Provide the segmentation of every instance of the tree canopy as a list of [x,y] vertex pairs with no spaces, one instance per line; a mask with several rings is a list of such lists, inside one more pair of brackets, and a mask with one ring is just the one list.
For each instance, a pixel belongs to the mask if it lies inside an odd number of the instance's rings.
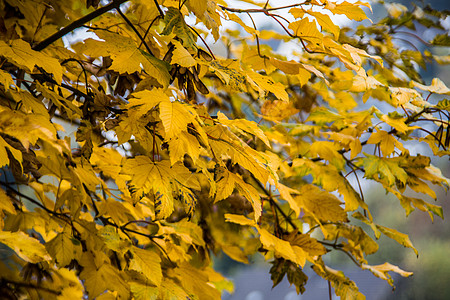
[[[384,3],[389,16],[371,23],[371,5],[364,2],[313,0],[284,2],[278,6],[271,1],[157,0],[68,1],[56,0],[1,0],[0,9],[0,243],[4,245],[0,265],[0,293],[7,299],[83,299],[86,295],[91,299],[219,299],[223,291],[233,292],[232,283],[213,269],[212,256],[223,253],[237,262],[248,263],[253,255],[263,255],[272,265],[270,274],[275,287],[285,276],[303,294],[309,280],[302,270],[307,264],[330,284],[341,299],[365,299],[352,279],[323,261],[330,252],[343,252],[359,268],[366,270],[394,285],[389,271],[406,277],[412,274],[390,263],[371,265],[369,255],[378,251],[377,239],[383,234],[418,254],[407,234],[379,224],[364,199],[363,179],[396,196],[407,215],[416,209],[443,218],[432,184],[448,190],[450,182],[431,162],[432,156],[448,157],[450,141],[450,89],[437,77],[427,84],[421,76],[421,70],[433,64],[449,64],[449,57],[435,49],[450,46],[450,38],[442,23],[449,13],[415,5],[411,12],[402,4]],[[358,22],[357,27],[336,26],[336,15]],[[417,154],[417,144],[428,145],[430,155]],[[89,38],[65,39],[71,35],[86,36],[80,31],[88,31]]]

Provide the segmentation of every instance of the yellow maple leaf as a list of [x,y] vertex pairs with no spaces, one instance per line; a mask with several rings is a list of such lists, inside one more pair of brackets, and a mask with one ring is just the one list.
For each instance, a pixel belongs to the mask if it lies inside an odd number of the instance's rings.
[[61,66],[58,60],[52,57],[40,52],[32,50],[30,44],[20,39],[15,39],[10,44],[6,44],[3,40],[0,40],[0,51],[1,55],[7,58],[7,59],[20,67],[24,68],[30,72],[32,72],[35,66],[36,65],[43,68],[45,71],[54,75],[54,78],[57,83],[61,84],[62,80],[63,71]]
[[324,30],[329,32],[333,34],[336,41],[339,37],[340,30],[338,26],[334,24],[330,17],[328,15],[318,12],[314,11],[311,9],[305,10],[301,8],[294,7],[288,11],[296,18],[301,18],[306,13],[314,17],[322,28],[322,30]]
[[4,231],[0,231],[0,243],[2,243],[14,250],[17,255],[24,260],[31,263],[37,263],[51,260],[51,257],[43,245],[38,240],[31,237],[20,231],[14,232]]
[[379,119],[385,122],[389,125],[393,127],[397,130],[402,133],[406,133],[407,131],[419,128],[418,126],[409,126],[409,125],[405,123],[406,119],[407,118],[397,118],[391,117],[388,115],[382,115]]
[[194,120],[194,116],[191,111],[187,110],[184,104],[179,102],[161,102],[159,105],[159,117],[161,120],[165,130],[165,138],[168,139],[178,136],[182,131],[186,131],[188,123],[190,123]]
[[268,120],[278,122],[283,120],[299,112],[299,110],[295,108],[292,102],[288,102],[277,100],[272,101],[266,100],[263,105],[261,109],[262,117]]
[[418,257],[418,252],[416,248],[413,245],[410,239],[409,240],[409,236],[394,229],[379,225],[376,225],[377,229],[381,231],[383,234],[392,239],[396,241],[405,247],[411,248],[415,253]]
[[133,256],[130,262],[129,269],[134,270],[141,273],[149,280],[154,284],[158,286],[161,284],[162,278],[163,276],[161,268],[161,259],[158,254],[150,249],[142,249],[134,246],[130,249]]
[[387,262],[381,265],[372,265],[362,264],[362,269],[370,270],[374,275],[382,279],[387,281],[392,287],[393,285],[393,281],[392,277],[387,273],[393,271],[394,272],[402,276],[403,277],[408,277],[414,274],[411,272],[404,271],[397,266],[391,264]]
[[222,167],[218,174],[220,179],[217,183],[217,189],[215,202],[222,200],[230,196],[234,189],[236,188],[242,196],[244,196],[252,205],[254,212],[254,218],[256,222],[261,215],[262,210],[260,197],[258,191],[252,186],[248,184],[238,175],[228,171]]
[[0,84],[1,84],[5,87],[5,91],[7,91],[9,90],[11,86],[15,86],[14,82],[10,74],[4,71],[5,70],[0,70]]
[[300,247],[303,251],[307,252],[310,256],[314,256],[326,254],[327,252],[326,248],[315,239],[310,237],[308,234],[302,234],[297,231],[299,230],[295,231],[292,231],[287,237],[286,235],[286,240],[290,242],[291,245]]
[[273,79],[268,76],[262,75],[253,71],[247,71],[247,80],[254,86],[256,90],[258,90],[261,98],[265,98],[265,92],[267,91],[271,92],[279,99],[285,101],[289,101],[289,96],[285,90],[284,85],[279,82],[275,82]]
[[177,64],[183,67],[191,67],[197,65],[196,61],[192,56],[187,49],[183,47],[180,43],[175,40],[171,42],[174,43],[175,47],[173,51],[172,61],[171,59],[172,64]]
[[365,178],[372,178],[378,180],[386,180],[388,185],[391,186],[398,180],[404,184],[405,184],[408,179],[408,175],[404,169],[399,164],[403,157],[388,158],[380,157],[366,154],[366,157],[362,159],[365,170]]
[[301,193],[297,190],[288,187],[280,183],[277,183],[277,188],[279,192],[282,199],[287,201],[292,210],[296,213],[296,217],[300,215],[301,208],[298,203],[291,194],[297,194]]
[[313,185],[307,184],[302,186],[300,190],[300,195],[295,197],[300,207],[307,213],[322,221],[341,222],[347,222],[347,214],[341,206],[341,201],[334,195],[320,189]]
[[295,35],[309,42],[314,49],[323,49],[324,45],[323,44],[323,35],[317,28],[317,24],[315,20],[311,21],[307,18],[300,19],[302,20],[291,22],[289,25],[289,29],[292,29]]
[[96,31],[96,35],[105,41],[95,40],[91,38],[84,40],[84,44],[78,44],[73,46],[77,51],[93,57],[103,57],[110,56],[113,61],[110,68],[120,73],[126,73],[131,74],[135,72],[141,72],[141,65],[143,66],[144,70],[158,81],[164,87],[168,86],[170,79],[170,75],[168,72],[168,65],[164,62],[139,49],[136,44],[132,39],[113,33],[105,31]]
[[232,214],[225,214],[224,216],[226,221],[229,222],[235,223],[241,225],[255,226],[256,225],[255,221],[247,218],[245,216]]
[[151,90],[145,90],[137,92],[132,94],[133,98],[130,98],[129,103],[125,106],[129,109],[133,109],[134,111],[132,114],[134,119],[138,119],[152,109],[161,102],[165,102],[170,103],[170,98],[165,93],[163,89],[157,89],[155,88]]
[[333,142],[325,141],[317,141],[312,144],[310,150],[312,157],[318,156],[329,161],[330,163],[334,165],[339,169],[343,169],[345,165],[345,161],[341,154],[339,153],[340,147]]
[[273,235],[269,233],[266,229],[258,228],[260,235],[260,239],[262,244],[267,250],[271,250],[275,252],[275,254],[293,262],[303,267],[306,262],[306,256],[304,252],[300,247],[294,250],[294,247],[287,241],[280,239]]
[[169,146],[169,154],[170,160],[172,165],[179,161],[183,160],[185,154],[189,155],[196,164],[202,148],[199,143],[195,136],[192,135],[185,131],[183,131],[175,137],[171,138],[168,142]]
[[401,142],[400,142],[387,132],[383,130],[379,130],[376,132],[371,134],[370,138],[367,141],[368,144],[379,144],[381,150],[384,156],[388,156],[394,152],[395,148],[396,147],[404,152],[406,150],[403,146]]
[[332,13],[337,14],[343,14],[349,18],[350,19],[358,21],[361,21],[368,18],[364,11],[359,7],[361,6],[365,6],[371,9],[370,5],[368,3],[364,3],[359,1],[352,3],[345,1],[344,2],[337,4],[333,2],[327,2],[325,6],[325,8],[331,11]]
[[[177,278],[180,282],[182,287],[187,291],[192,294],[197,295],[199,299],[220,299],[220,293],[211,283],[207,272],[205,271],[209,268],[194,268],[191,264],[187,263],[182,263],[177,268],[171,269],[169,274]],[[185,299],[184,297],[182,298],[175,298],[178,299]]]
[[59,267],[64,267],[68,265],[73,259],[77,260],[81,258],[82,250],[81,242],[73,237],[68,230],[64,230],[64,231],[60,233],[54,238],[45,244],[45,246],[48,252],[54,259]]
[[231,132],[224,126],[220,124],[207,127],[206,132],[209,136],[210,140],[209,143],[214,154],[219,160],[221,160],[226,157],[231,157],[232,161],[239,164],[243,167],[251,172],[257,179],[263,183],[266,183],[271,174],[267,164],[264,163],[265,157],[259,154],[259,152],[251,148],[231,134]]
[[414,81],[412,82],[413,86],[425,91],[428,91],[432,93],[450,95],[450,89],[446,86],[444,82],[438,78],[433,78],[430,86],[423,85]]
[[173,191],[178,183],[185,187],[200,190],[201,186],[190,171],[180,163],[171,165],[168,159],[158,162],[152,162],[148,156],[138,156],[132,159],[127,159],[122,170],[123,174],[130,175],[131,179],[130,184],[138,197],[148,193],[153,192],[155,199],[155,207],[158,218],[166,218],[172,214],[174,207]]
[[80,279],[84,280],[84,284],[88,293],[90,298],[95,298],[107,290],[113,291],[117,291],[119,297],[126,299],[130,297],[129,287],[122,277],[120,275],[120,271],[109,264],[105,263],[101,264],[98,268],[96,265],[88,255],[84,255],[87,257],[82,260],[83,269],[79,275]]
[[259,128],[256,122],[247,120],[245,119],[237,119],[229,120],[224,114],[219,111],[217,114],[218,118],[218,119],[222,124],[234,127],[254,135],[261,139],[269,148],[271,147],[270,143],[267,137],[264,133],[261,128]]
[[9,160],[7,150],[9,150],[15,159],[21,164],[22,162],[22,152],[14,148],[10,145],[0,136],[0,169],[4,166],[9,165]]

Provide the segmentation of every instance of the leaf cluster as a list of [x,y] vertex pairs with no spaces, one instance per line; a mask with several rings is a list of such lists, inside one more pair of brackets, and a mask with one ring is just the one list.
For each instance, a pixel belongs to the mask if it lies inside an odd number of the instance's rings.
[[[262,255],[273,263],[270,272],[275,287],[285,276],[300,294],[306,290],[308,277],[301,271],[307,265],[332,285],[336,294],[344,299],[364,299],[353,280],[323,262],[329,252],[342,251],[355,265],[394,285],[389,271],[406,277],[412,275],[391,264],[369,265],[367,256],[378,251],[377,239],[383,234],[418,253],[407,235],[377,222],[365,200],[361,179],[369,180],[396,196],[408,215],[415,209],[443,218],[442,208],[428,200],[437,198],[431,184],[448,190],[450,182],[426,155],[412,154],[417,143],[428,145],[434,156],[449,156],[450,89],[437,77],[427,86],[418,71],[431,63],[449,64],[448,56],[438,56],[435,47],[448,47],[449,37],[440,24],[449,14],[426,7],[409,12],[401,4],[385,4],[389,14],[384,20],[352,28],[340,28],[329,16],[342,15],[353,21],[367,21],[370,4],[359,2],[310,0],[277,7],[249,0],[237,9],[220,0],[150,1],[32,1],[0,0],[0,242],[7,249],[0,262],[0,292],[5,298],[58,299],[219,299],[223,291],[233,292],[232,283],[213,269],[212,257],[223,253],[238,262],[247,263],[253,255]],[[91,37],[70,43],[62,37],[78,28],[88,30]],[[289,53],[277,51],[272,42],[294,46]],[[256,15],[273,24],[273,29],[263,30]],[[433,36],[421,37],[421,28],[433,28]],[[220,56],[212,45],[213,40],[226,50]],[[363,106],[369,99],[379,107]],[[233,30],[222,24],[233,24],[241,30]]]

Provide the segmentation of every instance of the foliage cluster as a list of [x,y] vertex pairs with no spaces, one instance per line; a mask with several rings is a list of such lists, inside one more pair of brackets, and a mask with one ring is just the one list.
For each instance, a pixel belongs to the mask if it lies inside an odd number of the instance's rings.
[[[228,5],[224,0],[114,0],[110,1],[2,0],[0,4],[0,175],[0,242],[7,247],[0,263],[0,294],[10,300],[24,296],[34,299],[81,299],[87,294],[90,299],[218,299],[224,290],[232,291],[232,283],[212,269],[211,256],[222,252],[237,262],[249,263],[249,256],[259,253],[272,262],[271,275],[275,286],[285,277],[302,293],[308,280],[302,269],[307,264],[332,285],[336,294],[344,299],[364,299],[353,281],[324,263],[324,258],[331,251],[343,251],[357,266],[394,285],[388,271],[411,276],[393,264],[370,265],[366,257],[379,249],[376,240],[382,234],[417,252],[407,235],[377,223],[364,199],[360,178],[370,180],[397,197],[408,216],[415,208],[443,218],[442,208],[425,199],[437,198],[430,184],[448,188],[450,183],[430,161],[430,157],[412,154],[417,143],[427,144],[435,156],[449,156],[450,135],[450,101],[444,98],[450,91],[437,77],[427,86],[418,71],[432,63],[448,64],[449,56],[438,56],[433,48],[449,46],[450,40],[441,23],[449,13],[418,6],[411,13],[401,4],[385,3],[389,16],[374,24],[366,20],[370,5],[362,2],[311,0],[279,6],[247,0]],[[62,37],[79,28],[88,29],[95,37],[64,46]],[[336,26],[329,15],[341,15],[361,23],[355,30]],[[213,53],[209,44],[215,41],[226,46],[226,58]],[[379,107],[360,108],[369,98],[378,100]],[[262,30],[261,19],[272,22],[275,29]],[[426,38],[419,36],[425,27],[430,34]]]

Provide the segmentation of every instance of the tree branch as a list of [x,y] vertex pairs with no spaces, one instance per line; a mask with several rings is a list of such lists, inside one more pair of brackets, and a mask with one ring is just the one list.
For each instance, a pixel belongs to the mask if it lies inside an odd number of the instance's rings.
[[44,40],[33,46],[32,49],[36,51],[40,51],[44,49],[56,41],[70,32],[82,26],[86,23],[103,14],[114,8],[118,8],[120,5],[129,0],[113,0],[111,3],[94,11],[83,17],[73,22],[59,31],[50,36]]
[[0,278],[0,282],[2,286],[4,282],[5,283],[14,285],[17,287],[27,288],[31,288],[43,291],[56,295],[61,295],[61,291],[58,291],[47,288],[40,285],[36,285],[31,283],[24,282],[20,282],[4,278]]
[[278,7],[272,8],[249,9],[243,9],[231,8],[220,5],[219,6],[221,9],[232,12],[239,13],[266,13],[266,12],[278,10],[290,8],[306,4],[309,1],[305,1],[305,2],[298,3],[285,6]]
[[9,190],[13,193],[27,200],[46,211],[47,213],[52,214],[58,216],[62,216],[67,217],[66,215],[55,212],[49,209],[34,199],[22,193],[11,187],[10,186],[10,185],[4,182],[0,181],[0,185],[4,186],[7,190]]
[[263,191],[267,196],[270,202],[281,214],[288,223],[295,229],[299,229],[293,222],[290,218],[290,217],[286,215],[286,214],[281,208],[274,200],[272,196],[258,179],[254,177],[254,176],[251,172],[250,174],[251,176],[254,181],[258,184],[259,188],[263,190]]
[[117,11],[120,15],[132,29],[133,30],[144,45],[147,51],[150,55],[154,56],[154,55],[151,50],[147,43],[146,43],[144,39],[137,29],[127,17],[123,13],[118,6],[116,8]]
[[159,5],[158,1],[156,0],[154,0],[155,6],[156,6],[161,17],[164,18],[165,14],[164,16],[164,13]]

